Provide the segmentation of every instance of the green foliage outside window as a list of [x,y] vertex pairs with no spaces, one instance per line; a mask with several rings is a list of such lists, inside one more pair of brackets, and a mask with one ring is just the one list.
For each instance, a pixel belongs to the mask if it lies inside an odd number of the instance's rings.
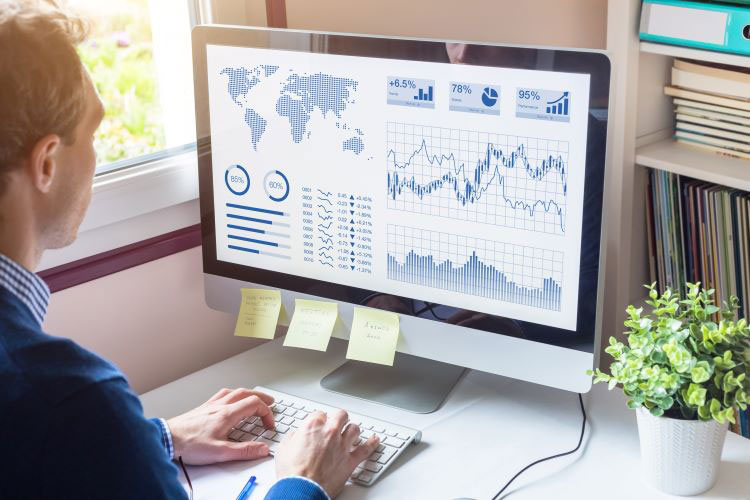
[[72,2],[91,23],[94,30],[90,39],[79,48],[79,53],[92,78],[106,109],[105,119],[96,134],[95,141],[99,164],[104,164],[151,153],[165,148],[165,141],[151,41],[150,21],[147,0],[121,0],[104,2],[88,0],[80,0]]

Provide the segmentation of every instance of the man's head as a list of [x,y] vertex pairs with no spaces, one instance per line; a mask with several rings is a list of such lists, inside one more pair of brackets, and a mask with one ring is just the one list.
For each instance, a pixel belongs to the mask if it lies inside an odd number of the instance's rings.
[[89,76],[84,68],[75,48],[86,37],[85,25],[80,19],[67,15],[51,0],[0,0],[0,227],[16,224],[32,224],[37,253],[49,248],[59,248],[73,242],[90,200],[96,158],[93,146],[93,136],[103,116],[103,108]]

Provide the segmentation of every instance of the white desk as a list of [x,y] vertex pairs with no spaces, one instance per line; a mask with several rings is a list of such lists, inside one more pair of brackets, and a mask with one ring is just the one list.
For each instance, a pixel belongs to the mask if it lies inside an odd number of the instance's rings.
[[[581,418],[577,395],[479,372],[470,372],[458,385],[442,408],[433,414],[419,415],[328,392],[319,386],[320,379],[344,361],[345,342],[333,339],[327,353],[282,347],[278,339],[146,393],[141,397],[147,417],[171,417],[200,404],[222,387],[252,387],[261,385],[422,430],[423,441],[406,452],[375,485],[369,488],[348,485],[340,498],[421,499],[449,499],[457,497],[488,499],[519,469],[536,459],[571,449],[578,441]],[[640,482],[639,474],[639,447],[634,413],[626,408],[621,394],[598,385],[584,399],[589,418],[582,452],[535,466],[516,480],[509,490],[511,499],[648,499],[679,498],[661,494]],[[252,498],[261,499],[274,480],[272,459],[262,461],[189,468],[197,499],[234,498],[251,474],[258,475],[259,485]],[[726,440],[718,482],[703,498],[720,499],[750,499],[750,441],[730,433]]]

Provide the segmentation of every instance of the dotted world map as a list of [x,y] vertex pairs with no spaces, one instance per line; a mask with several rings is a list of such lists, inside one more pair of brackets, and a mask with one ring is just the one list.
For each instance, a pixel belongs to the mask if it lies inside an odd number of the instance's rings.
[[[357,89],[359,83],[353,80],[320,73],[310,75],[304,74],[297,74],[290,70],[288,75],[281,83],[275,106],[276,113],[288,121],[291,140],[297,144],[310,137],[309,123],[314,112],[318,110],[326,121],[333,120],[337,128],[351,135],[341,142],[342,151],[350,151],[358,155],[364,150],[363,132],[358,128],[353,128],[342,116],[349,105],[354,103],[353,94]],[[259,142],[267,131],[269,121],[256,110],[253,105],[252,91],[259,83],[277,74],[280,66],[268,65],[259,65],[251,69],[243,67],[232,68],[228,66],[219,73],[226,77],[229,96],[244,112],[244,121],[249,129],[252,148],[256,151]]]

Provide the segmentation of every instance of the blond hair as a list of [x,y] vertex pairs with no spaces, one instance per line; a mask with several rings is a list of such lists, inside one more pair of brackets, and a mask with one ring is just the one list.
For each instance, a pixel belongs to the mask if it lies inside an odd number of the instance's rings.
[[50,134],[57,134],[67,145],[75,141],[75,129],[82,119],[85,111],[86,87],[86,74],[75,47],[84,40],[89,28],[82,19],[65,12],[56,0],[0,0],[0,194],[5,174],[19,165],[38,140]]

